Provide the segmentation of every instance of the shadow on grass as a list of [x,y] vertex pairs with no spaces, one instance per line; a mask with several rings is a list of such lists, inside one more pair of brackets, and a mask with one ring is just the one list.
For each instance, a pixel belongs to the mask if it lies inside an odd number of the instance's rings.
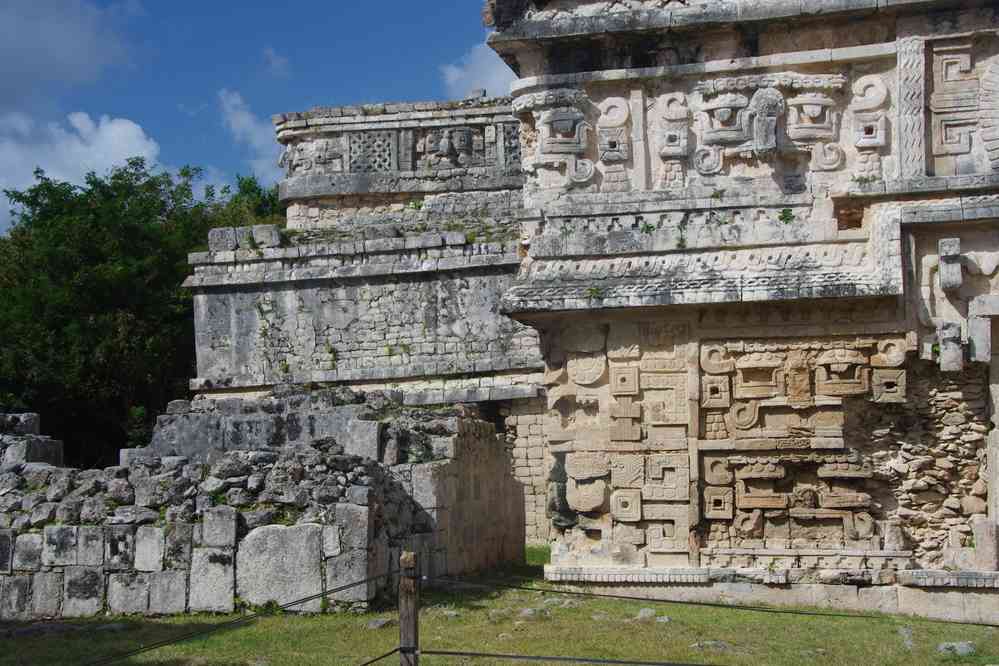
[[[23,666],[43,664],[82,666],[105,663],[124,664],[150,663],[140,659],[144,654],[125,656],[139,649],[179,641],[193,643],[203,638],[214,637],[253,625],[253,620],[238,624],[231,624],[232,617],[195,616],[182,623],[142,618],[102,618],[98,620],[54,621],[0,624],[0,666]],[[247,662],[210,660],[192,658],[156,661],[157,666],[247,666]]]

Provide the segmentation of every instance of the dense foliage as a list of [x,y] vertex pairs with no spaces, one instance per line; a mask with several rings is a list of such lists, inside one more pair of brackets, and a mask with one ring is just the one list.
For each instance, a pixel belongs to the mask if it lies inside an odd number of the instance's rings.
[[207,187],[197,194],[198,169],[182,169],[177,175],[151,171],[141,159],[135,159],[103,176],[90,173],[82,187],[52,179],[38,170],[35,184],[26,190],[4,192],[14,206],[12,227],[0,244],[0,410],[41,412],[44,432],[65,441],[69,462],[76,465],[113,464],[119,447],[146,444],[153,420],[169,400],[187,396],[187,380],[195,375],[191,295],[180,287],[189,270],[186,254],[204,247],[211,227],[273,222],[280,214],[276,188],[265,189],[253,178],[239,178],[235,192]]

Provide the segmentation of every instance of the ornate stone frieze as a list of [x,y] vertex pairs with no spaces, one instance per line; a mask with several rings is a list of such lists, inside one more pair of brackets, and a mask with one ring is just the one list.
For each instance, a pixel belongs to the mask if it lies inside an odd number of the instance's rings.
[[[696,566],[694,545],[710,533],[711,542],[746,548],[786,549],[794,555],[824,548],[830,553],[859,549],[873,553],[885,552],[870,484],[875,477],[875,458],[849,445],[846,434],[849,400],[857,399],[877,405],[906,402],[908,396],[906,358],[910,343],[901,336],[860,336],[832,338],[699,339],[690,325],[629,318],[567,327],[553,338],[564,342],[548,351],[550,393],[568,397],[553,404],[547,427],[557,465],[569,478],[569,506],[580,514],[579,524],[601,524],[600,548],[585,551],[587,566],[612,565],[616,547],[627,543],[631,566]],[[572,362],[574,352],[607,361],[610,372],[580,377],[557,369]],[[580,562],[582,542],[566,533],[556,563]]]

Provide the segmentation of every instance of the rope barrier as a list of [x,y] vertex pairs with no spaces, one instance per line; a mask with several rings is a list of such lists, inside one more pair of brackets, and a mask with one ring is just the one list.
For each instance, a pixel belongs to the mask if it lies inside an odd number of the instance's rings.
[[421,650],[419,655],[462,657],[503,659],[513,661],[540,661],[566,663],[597,664],[607,664],[621,666],[696,666],[692,664],[683,664],[667,662],[630,661],[607,659],[552,656],[532,656],[452,651],[434,650]]
[[358,666],[369,666],[383,660],[396,654],[400,652],[400,648],[398,646],[392,650],[378,657],[368,661],[362,663]]
[[[263,616],[270,615],[269,611],[255,613],[215,625],[207,629],[192,632],[176,638],[161,641],[124,653],[105,658],[92,662],[88,662],[85,666],[103,666],[121,661],[125,659],[158,649],[215,633],[224,629],[241,625]],[[398,569],[348,584],[288,603],[277,607],[283,611],[319,599],[391,576],[398,573]]]

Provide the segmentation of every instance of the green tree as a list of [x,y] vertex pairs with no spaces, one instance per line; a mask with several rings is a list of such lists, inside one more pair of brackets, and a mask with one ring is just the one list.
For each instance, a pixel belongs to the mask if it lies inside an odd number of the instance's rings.
[[206,188],[202,198],[194,193],[200,170],[185,167],[177,175],[151,172],[143,160],[135,159],[103,176],[88,174],[82,187],[55,180],[36,170],[36,183],[24,191],[5,191],[14,208],[14,223],[7,235],[0,238],[0,393],[0,407],[40,412],[44,431],[66,441],[68,461],[76,465],[113,464],[119,448],[147,440],[153,420],[169,400],[188,395],[187,380],[195,374],[192,298],[180,285],[189,272],[187,253],[204,248],[209,228],[231,224],[253,224],[280,214],[275,187],[267,191],[253,178],[238,178],[236,192]]

